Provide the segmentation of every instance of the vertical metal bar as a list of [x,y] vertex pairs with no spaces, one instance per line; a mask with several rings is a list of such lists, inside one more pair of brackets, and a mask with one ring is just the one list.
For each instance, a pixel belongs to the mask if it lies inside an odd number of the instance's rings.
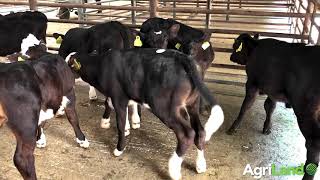
[[[207,29],[210,28],[211,15],[212,14],[208,13],[206,15],[206,27]],[[207,10],[210,10],[211,8],[211,0],[207,0]]]
[[[227,10],[230,10],[230,0],[227,0]],[[227,11],[226,16],[226,21],[229,21],[229,13]]]
[[[177,1],[173,0],[173,8],[176,8],[176,2]],[[176,19],[176,13],[174,9],[173,14],[173,19]]]
[[29,4],[30,10],[37,10],[37,0],[29,0]]
[[[136,14],[135,10],[132,10],[131,12],[132,20],[132,24],[134,24],[135,26],[136,22],[136,18],[135,20]],[[131,5],[132,7],[136,7],[136,0],[131,0]]]
[[150,17],[157,17],[158,15],[157,9],[158,1],[159,0],[149,0],[150,6]]
[[[78,19],[79,21],[83,21],[85,18],[84,17],[84,13],[85,9],[83,8],[77,8],[78,14]],[[84,0],[78,0],[77,4],[78,3],[84,4]],[[84,24],[79,24],[79,27],[84,27]]]

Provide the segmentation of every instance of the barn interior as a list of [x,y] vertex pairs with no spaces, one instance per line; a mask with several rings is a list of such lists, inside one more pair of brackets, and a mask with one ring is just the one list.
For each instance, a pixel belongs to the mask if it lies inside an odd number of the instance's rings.
[[[319,26],[320,22],[319,5],[318,0],[129,0],[101,0],[101,6],[93,0],[86,3],[81,0],[50,0],[46,1],[38,0],[0,0],[0,14],[29,10],[38,10],[46,14],[49,20],[47,32],[47,44],[50,52],[57,53],[59,46],[51,35],[56,32],[64,34],[72,27],[89,27],[96,24],[112,20],[122,22],[130,27],[138,29],[145,20],[151,17],[173,18],[188,25],[212,33],[211,42],[215,50],[215,58],[205,77],[205,82],[224,110],[225,120],[220,129],[214,134],[212,139],[206,144],[205,155],[207,162],[207,171],[202,174],[197,174],[195,168],[196,150],[195,146],[189,149],[182,165],[182,173],[183,179],[197,179],[201,180],[214,179],[228,180],[255,179],[248,173],[244,175],[245,167],[249,164],[253,167],[269,167],[273,164],[277,167],[297,167],[304,163],[306,158],[305,140],[298,127],[296,117],[292,109],[288,108],[282,103],[278,103],[272,117],[272,132],[268,135],[261,134],[265,117],[265,111],[263,106],[266,96],[259,96],[252,107],[245,116],[245,120],[235,135],[227,135],[226,132],[238,115],[245,93],[246,74],[243,66],[232,63],[229,59],[234,40],[240,33],[260,34],[260,38],[274,38],[290,42],[302,42],[312,45],[320,44]],[[126,139],[127,145],[124,154],[119,157],[112,156],[117,140],[117,133],[114,111],[111,117],[111,129],[100,129],[100,122],[103,112],[104,97],[100,93],[98,101],[88,101],[88,84],[78,81],[76,86],[77,108],[80,122],[80,126],[90,141],[90,146],[87,150],[77,146],[72,128],[65,117],[55,118],[46,123],[45,129],[47,138],[47,147],[35,150],[37,179],[75,179],[79,180],[98,179],[170,179],[167,172],[168,160],[176,146],[176,138],[173,132],[169,129],[147,109],[143,109],[141,129],[132,130],[130,135]],[[0,131],[1,140],[0,151],[0,179],[22,179],[13,163],[12,158],[15,147],[15,138],[7,126],[3,126]],[[267,174],[260,179],[302,179],[301,175],[272,176]],[[65,19],[58,16],[60,8],[68,8],[71,16]],[[201,120],[204,125],[209,115],[202,115]],[[320,179],[319,170],[314,179]],[[5,61],[6,57],[0,57],[0,60]]]

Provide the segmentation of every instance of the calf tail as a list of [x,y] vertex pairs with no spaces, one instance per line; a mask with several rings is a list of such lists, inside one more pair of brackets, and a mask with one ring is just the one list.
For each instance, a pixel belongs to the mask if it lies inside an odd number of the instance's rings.
[[193,59],[180,56],[179,60],[183,66],[192,82],[199,91],[201,96],[208,101],[208,102],[212,108],[211,113],[208,120],[205,125],[206,138],[204,140],[209,141],[213,133],[215,133],[219,128],[222,124],[224,120],[224,114],[222,109],[217,103],[217,102],[211,94],[209,90],[205,85],[202,80],[201,81],[200,75],[197,71],[197,68],[195,63]]

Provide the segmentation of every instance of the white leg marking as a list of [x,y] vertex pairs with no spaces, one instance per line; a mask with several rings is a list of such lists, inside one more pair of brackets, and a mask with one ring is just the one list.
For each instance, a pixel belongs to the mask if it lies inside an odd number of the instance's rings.
[[101,128],[108,129],[110,128],[110,117],[106,119],[104,118],[102,118],[100,124]]
[[65,114],[65,109],[69,103],[71,101],[65,96],[63,96],[61,104],[56,114],[56,115],[60,115],[61,116]]
[[170,158],[168,164],[169,169],[169,173],[170,177],[174,180],[178,180],[181,179],[181,166],[183,159],[183,158],[178,156],[175,151],[172,156]]
[[109,98],[108,97],[107,102],[110,108],[114,109],[114,106],[113,106],[111,98]]
[[45,111],[41,110],[39,115],[39,119],[38,124],[39,125],[46,120],[50,119],[54,117],[53,111],[52,109],[48,109]]
[[126,109],[126,117],[125,132],[125,136],[128,136],[130,133],[130,123],[128,117],[128,106]]
[[77,144],[78,143],[80,147],[87,148],[88,148],[90,143],[89,142],[85,137],[85,140],[79,140],[77,137],[76,139]]
[[204,151],[202,150],[197,149],[197,153],[196,166],[197,173],[204,173],[206,170],[206,161],[204,155]]
[[138,113],[138,104],[136,103],[132,104],[129,105],[132,107],[133,111],[131,118],[132,122],[132,127],[133,129],[137,129],[140,128],[140,117]]
[[215,133],[219,128],[222,124],[224,120],[224,114],[222,109],[219,105],[215,105],[211,110],[211,113],[209,118],[206,124],[205,125],[205,130],[206,134],[205,141],[209,141],[213,133]]
[[120,151],[116,148],[113,153],[116,157],[119,157],[122,153],[123,155],[123,151]]
[[44,133],[43,132],[43,128],[41,128],[41,132],[40,139],[36,141],[36,147],[38,148],[42,148],[46,147],[46,138]]
[[92,100],[96,100],[98,98],[96,92],[95,88],[92,86],[90,86],[89,89],[89,99]]

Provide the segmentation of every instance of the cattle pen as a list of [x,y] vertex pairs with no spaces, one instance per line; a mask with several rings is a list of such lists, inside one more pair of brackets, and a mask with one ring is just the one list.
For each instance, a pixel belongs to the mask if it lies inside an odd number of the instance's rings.
[[[7,14],[12,11],[39,10],[48,16],[47,43],[50,52],[57,53],[59,47],[52,35],[57,32],[64,34],[71,28],[80,27],[85,28],[108,21],[118,21],[132,28],[139,30],[143,22],[150,17],[172,18],[195,28],[212,33],[210,41],[215,51],[215,58],[205,77],[205,81],[209,88],[217,97],[225,113],[225,122],[206,147],[207,172],[203,174],[197,174],[194,167],[195,148],[188,152],[182,167],[182,174],[185,179],[221,179],[226,180],[255,179],[249,173],[245,174],[244,171],[248,164],[252,167],[275,167],[279,169],[283,167],[298,167],[305,162],[305,141],[299,130],[293,110],[286,108],[284,104],[279,104],[273,116],[274,121],[272,133],[267,136],[261,133],[265,113],[263,108],[265,96],[260,96],[252,109],[246,116],[246,120],[237,134],[230,136],[225,133],[237,116],[245,93],[244,89],[246,80],[245,67],[231,62],[230,57],[234,40],[240,33],[259,34],[261,38],[273,38],[290,42],[301,42],[311,45],[320,45],[320,2],[316,0],[119,0],[84,1],[42,0],[0,0],[0,14]],[[175,146],[175,135],[147,110],[143,110],[141,129],[131,131],[124,156],[114,158],[112,151],[117,141],[115,114],[111,114],[112,126],[110,130],[100,129],[99,124],[103,110],[103,95],[99,94],[99,99],[93,102],[88,100],[86,84],[78,81],[76,90],[77,98],[77,106],[81,126],[91,143],[91,148],[84,150],[78,147],[70,140],[73,132],[64,117],[50,121],[46,127],[48,134],[48,148],[35,150],[37,175],[39,179],[169,179],[167,172],[167,161]],[[1,128],[0,135],[4,138],[0,150],[0,179],[21,179],[19,172],[15,169],[11,157],[14,147],[14,136],[10,134],[9,128]],[[270,173],[261,175],[262,179],[277,179],[281,180],[302,179],[300,175],[275,175]],[[57,16],[60,8],[66,8],[71,13],[70,18],[64,19]],[[314,179],[320,179],[319,169]],[[201,116],[201,120],[207,119],[207,116]]]

